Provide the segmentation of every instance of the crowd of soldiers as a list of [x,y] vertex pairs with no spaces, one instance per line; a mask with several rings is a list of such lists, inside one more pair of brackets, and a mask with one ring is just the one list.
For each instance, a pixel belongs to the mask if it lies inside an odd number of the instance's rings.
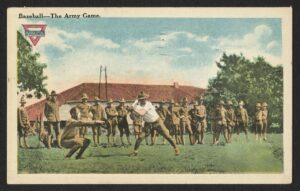
[[[49,150],[53,147],[62,148],[70,148],[67,158],[71,157],[79,149],[76,159],[82,158],[82,154],[89,145],[91,141],[85,137],[89,127],[91,127],[93,136],[93,142],[95,147],[100,145],[101,128],[107,129],[107,147],[116,146],[116,129],[118,127],[121,145],[125,145],[123,138],[125,133],[128,145],[132,145],[130,138],[130,131],[127,116],[131,117],[136,142],[134,146],[134,150],[133,155],[137,155],[138,147],[145,138],[148,145],[147,137],[151,136],[151,145],[155,145],[157,134],[163,135],[163,145],[166,139],[175,150],[175,155],[179,155],[179,150],[177,145],[185,144],[184,136],[185,132],[189,135],[189,145],[200,144],[204,144],[204,138],[207,127],[207,111],[204,102],[203,96],[200,96],[192,103],[193,107],[189,110],[189,100],[185,97],[178,103],[171,99],[167,104],[164,100],[159,103],[159,107],[154,107],[151,102],[146,99],[150,96],[143,92],[139,93],[135,102],[130,106],[125,106],[126,100],[120,99],[118,107],[112,106],[113,100],[109,99],[105,108],[101,106],[99,98],[95,96],[93,105],[88,104],[88,97],[85,93],[82,95],[81,102],[70,110],[71,118],[67,121],[63,130],[60,129],[59,105],[56,92],[53,90],[47,98],[44,109],[44,114],[47,120],[47,125],[39,131],[39,139]],[[238,136],[241,130],[244,132],[248,142],[248,129],[249,117],[243,101],[239,101],[239,106],[236,110],[233,105],[232,101],[228,100],[226,104],[223,100],[220,100],[216,107],[212,109],[210,114],[211,120],[211,128],[213,136],[212,143],[216,145],[220,143],[220,135],[223,134],[226,143],[231,143],[234,131]],[[256,103],[256,112],[254,118],[256,140],[266,140],[268,110],[267,109],[267,103]],[[26,138],[31,129],[25,107],[26,100],[23,96],[20,101],[21,105],[18,109],[18,123],[19,147],[29,147],[27,143]]]

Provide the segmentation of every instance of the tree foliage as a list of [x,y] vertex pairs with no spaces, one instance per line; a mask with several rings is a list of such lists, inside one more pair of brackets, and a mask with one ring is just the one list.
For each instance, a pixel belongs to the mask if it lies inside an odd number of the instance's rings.
[[219,69],[216,77],[209,80],[208,90],[205,98],[209,108],[213,108],[217,102],[221,99],[225,100],[223,101],[232,100],[236,107],[239,101],[243,100],[248,111],[250,117],[254,116],[255,110],[255,104],[258,102],[267,102],[269,110],[269,124],[278,124],[280,128],[276,130],[282,131],[283,113],[283,66],[272,66],[262,57],[258,57],[251,61],[245,58],[242,54],[237,56],[236,54],[228,55],[224,52],[222,58],[216,64]]
[[47,95],[48,93],[46,87],[45,81],[47,77],[48,76],[44,75],[44,70],[47,66],[43,63],[40,63],[38,60],[40,56],[40,54],[36,52],[33,51],[32,46],[18,30],[17,35],[17,45],[18,49],[17,58],[17,68],[18,72],[17,77],[17,82],[19,91],[24,93],[27,92],[33,92],[34,96],[37,98],[41,98],[42,95]]

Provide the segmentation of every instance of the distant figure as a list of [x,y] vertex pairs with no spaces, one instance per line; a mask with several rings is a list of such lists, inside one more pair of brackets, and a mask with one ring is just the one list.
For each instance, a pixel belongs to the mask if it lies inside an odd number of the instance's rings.
[[125,106],[125,99],[123,98],[119,101],[119,105],[116,108],[116,109],[118,113],[118,128],[119,128],[121,144],[124,145],[123,136],[125,132],[127,140],[128,145],[131,145],[130,137],[129,136],[130,134],[129,127],[127,119],[127,116],[128,112]]
[[261,141],[262,137],[263,125],[263,113],[261,109],[261,105],[260,103],[256,103],[256,110],[254,119],[255,123],[255,130],[256,140],[257,140]]
[[[167,125],[167,120],[168,110],[166,106],[165,108],[165,102],[162,100],[159,105],[160,106],[156,109],[156,113],[157,112],[159,116],[162,120],[169,131],[168,123]],[[165,139],[163,136],[163,144],[165,144]]]
[[170,102],[170,105],[168,109],[169,111],[169,115],[168,119],[171,121],[169,123],[171,127],[172,134],[175,135],[176,144],[182,144],[182,142],[180,138],[180,126],[179,128],[180,124],[180,114],[179,112],[180,108],[178,104],[174,102],[173,98]]
[[[159,134],[160,133],[163,137],[164,136],[167,141],[171,144],[175,151],[176,156],[180,154],[179,148],[176,145],[174,141],[170,136],[168,129],[165,126],[162,120],[157,113],[155,109],[155,108],[150,101],[146,101],[149,96],[142,91],[138,95],[138,97],[132,105],[132,112],[135,112],[142,116],[144,121],[152,125],[152,128],[155,128]],[[146,130],[147,129],[143,128],[142,132],[136,141],[133,153],[130,154],[130,156],[136,156],[138,153],[138,149],[146,134]]]
[[[24,148],[29,148],[29,146],[27,143],[27,137],[29,132],[31,128],[27,112],[25,108],[26,101],[25,100],[24,96],[22,96],[20,102],[20,108],[19,106],[17,110],[18,120],[18,131],[19,143],[19,147],[21,148],[26,147]],[[24,147],[23,145],[21,139],[22,141],[22,137],[23,139]]]
[[224,107],[224,102],[222,99],[219,103],[218,107],[217,107],[215,112],[216,116],[215,117],[216,121],[216,125],[217,131],[216,140],[214,144],[218,144],[219,143],[219,139],[221,132],[223,133],[226,143],[229,143],[228,138],[228,133],[227,120],[227,112],[225,108]]
[[107,117],[107,126],[108,130],[107,132],[108,142],[108,146],[116,146],[115,133],[116,135],[116,128],[118,124],[118,118],[117,120],[118,113],[115,107],[113,105],[112,107],[113,100],[111,99],[109,99],[106,106],[105,110]]
[[57,143],[57,147],[59,148],[63,148],[61,147],[60,134],[60,121],[59,108],[59,104],[57,100],[57,95],[55,91],[51,91],[51,93],[49,99],[47,100],[46,101],[44,109],[44,113],[47,119],[47,124],[46,130],[48,131],[47,146],[50,150],[52,144],[53,138],[53,131],[55,132],[55,136]]
[[248,140],[248,131],[247,126],[248,128],[248,123],[249,119],[247,111],[243,106],[244,106],[244,102],[242,101],[240,101],[239,105],[239,109],[238,107],[236,114],[237,120],[237,135],[239,136],[240,130],[241,128],[244,132],[246,137],[247,142]]
[[143,121],[142,116],[135,112],[131,111],[130,114],[130,118],[131,118],[133,122],[133,127],[136,141],[138,139],[142,132],[143,125]]
[[[86,102],[88,101],[88,97],[86,93],[83,93],[81,100],[83,101],[76,106],[78,109],[80,113],[81,119],[84,120],[90,120],[91,118],[90,113],[89,115],[90,111],[90,105]],[[80,137],[84,138],[87,132],[87,126],[81,126],[80,129]]]
[[196,143],[200,144],[204,144],[204,136],[206,129],[207,125],[206,120],[206,109],[204,105],[203,104],[203,99],[200,99],[200,103],[199,105],[198,101],[194,101],[193,106],[193,107],[189,112],[189,113],[191,117],[192,126],[194,137],[194,144]]
[[184,139],[184,130],[186,130],[188,132],[189,136],[190,145],[192,145],[194,144],[193,131],[192,133],[191,122],[191,117],[189,116],[188,101],[188,100],[185,96],[182,101],[181,107],[179,112],[180,114],[180,138],[182,142],[183,146],[185,142]]
[[235,128],[236,122],[235,110],[234,110],[232,101],[229,100],[227,103],[227,120],[228,136],[228,140],[230,144],[232,137],[232,135],[233,133]]
[[268,106],[266,102],[265,101],[262,105],[262,116],[263,128],[262,133],[263,131],[263,136],[264,136],[263,140],[267,140],[267,134],[268,118],[268,110],[267,108]]
[[[94,101],[95,101],[94,105],[90,107],[90,112],[91,112],[93,116],[92,119],[95,120],[99,120],[104,121],[106,120],[106,116],[104,108],[99,104],[100,99],[97,97],[95,97]],[[101,127],[101,125],[94,125],[93,127],[92,125],[93,138],[94,146],[100,145]]]

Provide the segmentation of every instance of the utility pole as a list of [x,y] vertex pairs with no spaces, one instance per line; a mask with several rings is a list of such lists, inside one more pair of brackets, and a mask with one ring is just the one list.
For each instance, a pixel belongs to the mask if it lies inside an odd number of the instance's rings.
[[100,92],[101,94],[101,77],[102,69],[102,65],[100,65],[100,70],[99,81],[98,94],[99,99],[101,99],[100,96],[101,96]]
[[106,92],[106,100],[108,100],[108,93],[107,88],[108,90],[107,85],[107,70],[106,65],[104,71],[105,69],[105,82],[106,86],[105,84]]

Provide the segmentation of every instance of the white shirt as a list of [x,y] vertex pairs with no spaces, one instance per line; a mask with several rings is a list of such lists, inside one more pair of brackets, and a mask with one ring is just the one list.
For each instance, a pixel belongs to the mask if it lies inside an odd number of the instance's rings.
[[155,122],[159,117],[159,115],[157,113],[155,108],[150,101],[146,101],[145,105],[141,106],[138,101],[139,100],[135,100],[135,101],[132,105],[132,106],[136,112],[137,112],[142,116],[144,121],[150,123]]

